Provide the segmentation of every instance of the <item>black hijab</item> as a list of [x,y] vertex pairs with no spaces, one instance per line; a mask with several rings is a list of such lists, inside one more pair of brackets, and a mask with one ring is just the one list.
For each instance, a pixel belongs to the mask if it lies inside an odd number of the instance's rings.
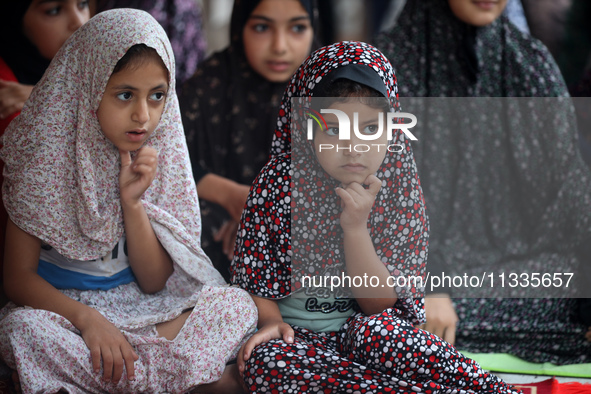
[[43,57],[36,48],[25,35],[23,31],[23,20],[24,16],[33,0],[20,0],[18,1],[4,1],[0,3],[0,56],[8,65],[20,83],[34,85],[40,80],[49,64],[51,60]]
[[[234,4],[231,25],[231,41],[228,48],[211,56],[200,64],[196,72],[183,86],[179,95],[180,108],[196,182],[206,173],[210,172],[246,185],[250,184],[267,161],[273,136],[282,96],[288,82],[270,82],[251,68],[245,56],[242,33],[249,16],[262,0],[237,0]],[[219,270],[228,278],[229,261],[221,251],[221,246],[213,242],[213,234],[229,216],[224,209],[212,203],[201,200],[203,227],[202,246]],[[315,9],[313,1],[299,0],[314,22]]]

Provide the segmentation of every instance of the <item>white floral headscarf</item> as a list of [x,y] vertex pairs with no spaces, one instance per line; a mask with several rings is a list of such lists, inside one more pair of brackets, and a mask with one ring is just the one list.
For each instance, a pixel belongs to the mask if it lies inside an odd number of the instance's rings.
[[[138,10],[120,9],[100,13],[74,33],[57,54],[43,77],[33,91],[20,116],[11,123],[5,134],[0,154],[5,163],[3,191],[4,203],[11,219],[17,226],[47,243],[69,258],[81,260],[95,259],[109,253],[122,236],[124,230],[119,188],[120,159],[118,149],[103,135],[96,114],[106,86],[115,65],[131,46],[142,43],[157,50],[169,72],[169,89],[161,119],[158,126],[145,145],[155,148],[159,153],[158,173],[142,199],[150,220],[164,226],[181,243],[204,258],[203,265],[211,265],[200,249],[200,215],[197,194],[192,174],[174,86],[174,57],[169,41],[163,29],[148,13]],[[209,278],[218,281],[216,274],[207,269]]]

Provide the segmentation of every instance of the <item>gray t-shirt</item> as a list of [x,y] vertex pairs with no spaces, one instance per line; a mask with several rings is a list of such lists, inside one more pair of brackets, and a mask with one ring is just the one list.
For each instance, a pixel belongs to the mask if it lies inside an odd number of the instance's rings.
[[277,301],[279,308],[284,321],[291,325],[296,325],[317,332],[325,332],[338,331],[343,325],[349,317],[355,313],[355,300],[351,298],[344,298],[338,299],[330,296],[326,298],[306,297],[291,296]]

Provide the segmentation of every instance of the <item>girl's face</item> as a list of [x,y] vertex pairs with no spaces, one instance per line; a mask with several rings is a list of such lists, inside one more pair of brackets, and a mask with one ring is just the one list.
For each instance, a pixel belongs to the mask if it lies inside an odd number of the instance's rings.
[[88,1],[74,0],[33,0],[26,12],[23,19],[23,32],[29,40],[38,50],[43,57],[49,60],[53,58],[60,48],[73,32],[89,20],[90,14]]
[[116,73],[112,74],[108,82],[102,99],[97,112],[98,121],[105,136],[118,148],[125,151],[137,151],[156,129],[163,111],[168,88],[168,74],[166,68],[155,60],[149,59],[138,65],[132,64]]
[[246,57],[251,67],[264,78],[272,82],[284,82],[289,80],[299,65],[303,62],[310,52],[313,38],[313,32],[309,16],[299,0],[262,0],[253,11],[249,17],[243,30],[243,41]]
[[314,147],[317,159],[319,163],[327,174],[340,182],[345,187],[354,182],[362,184],[369,175],[375,174],[382,164],[386,155],[388,142],[385,127],[385,120],[381,136],[374,140],[363,140],[358,138],[353,130],[354,124],[354,112],[358,112],[358,130],[365,135],[371,135],[377,133],[379,116],[387,117],[381,110],[362,103],[355,99],[344,102],[338,102],[331,105],[328,109],[337,109],[347,114],[351,123],[350,140],[339,140],[339,123],[335,114],[323,114],[327,124],[327,130],[317,130],[314,137]]
[[448,0],[453,13],[456,17],[464,22],[474,26],[485,26],[495,21],[502,13],[507,3],[507,0]]

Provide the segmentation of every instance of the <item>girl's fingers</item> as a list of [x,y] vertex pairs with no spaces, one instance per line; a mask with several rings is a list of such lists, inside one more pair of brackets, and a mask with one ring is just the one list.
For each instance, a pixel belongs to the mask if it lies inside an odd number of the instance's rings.
[[336,194],[340,197],[342,201],[345,205],[354,203],[355,202],[349,191],[344,189],[340,187],[336,187],[335,190]]
[[286,324],[281,328],[282,333],[282,337],[285,342],[290,344],[294,342],[294,331],[292,327],[287,324]]
[[242,377],[245,369],[246,362],[250,357],[252,350],[256,346],[256,342],[254,345],[252,343],[254,336],[253,336],[243,345],[239,351],[237,358],[237,363],[239,372]]
[[249,359],[252,351],[255,347],[274,338],[279,338],[277,331],[275,331],[271,334],[267,332],[259,331],[250,337],[243,347],[244,348],[243,359],[245,361]]
[[96,346],[94,346],[94,347],[90,349],[92,365],[92,367],[95,373],[100,373],[101,363],[101,354],[100,347]]
[[364,188],[357,183],[357,187],[361,187],[362,191],[356,190],[350,186],[346,188],[348,189],[336,188],[337,195],[341,198],[341,205],[343,209],[347,208],[356,210],[359,209],[364,209],[365,206],[369,204],[369,209],[373,205],[375,197],[376,196],[372,196],[371,201]]
[[119,149],[121,163],[122,167],[126,167],[130,165],[131,165],[132,161],[131,159],[130,152]]
[[243,377],[243,373],[245,368],[245,361],[246,359],[244,357],[244,346],[245,348],[244,344],[240,349],[238,354],[237,357],[237,364],[240,376]]
[[348,192],[354,201],[361,201],[361,199],[363,199],[365,194],[367,194],[366,190],[360,184],[356,183],[357,184],[350,184],[344,191]]
[[158,152],[156,149],[149,147],[144,147],[140,149],[139,149],[135,160],[140,159],[145,157],[149,157],[156,158],[156,160],[158,156]]
[[257,338],[253,335],[245,344],[243,347],[243,353],[242,358],[243,362],[246,362],[250,357],[252,350],[259,344],[263,342],[262,340],[257,340]]
[[346,189],[348,190],[352,190],[360,194],[365,192],[366,190],[361,183],[353,182],[349,184]]
[[[376,196],[381,188],[381,180],[374,175],[369,175],[365,180],[363,184],[358,183],[354,182],[348,185],[346,189],[349,192],[353,195],[355,199],[363,198],[369,194],[373,199]],[[368,187],[367,189],[362,185],[367,185]]]
[[101,350],[101,354],[103,363],[103,380],[106,381],[110,381],[112,377],[113,369],[113,356],[110,348],[106,348]]
[[136,157],[133,163],[134,167],[136,167],[142,165],[155,168],[157,165],[157,157],[150,156],[148,157]]
[[112,370],[111,381],[115,383],[119,381],[123,375],[124,369],[127,373],[128,379],[132,380],[135,374],[134,363],[138,357],[129,344],[125,342],[122,347],[116,347],[111,349],[112,361]]
[[133,164],[135,170],[140,166],[145,165],[151,168],[156,167],[158,158],[158,154],[156,150],[148,147],[144,147],[139,150],[134,160],[132,161],[130,152],[119,149],[121,160],[122,167],[129,166]]
[[156,170],[156,167],[152,165],[144,164],[134,164],[132,169],[134,173],[138,174],[141,176],[146,176],[151,177],[155,174]]
[[135,377],[135,361],[139,358],[132,348],[130,346],[130,348],[123,352],[124,357],[123,357],[125,365],[125,369],[127,372],[127,376],[128,380],[133,380]]
[[367,177],[365,182],[369,187],[368,189],[373,196],[375,197],[378,193],[381,188],[382,183],[381,180],[374,175],[371,175]]
[[111,381],[116,383],[117,382],[121,379],[123,373],[124,361],[123,356],[121,353],[120,349],[116,349],[113,353],[113,372]]

